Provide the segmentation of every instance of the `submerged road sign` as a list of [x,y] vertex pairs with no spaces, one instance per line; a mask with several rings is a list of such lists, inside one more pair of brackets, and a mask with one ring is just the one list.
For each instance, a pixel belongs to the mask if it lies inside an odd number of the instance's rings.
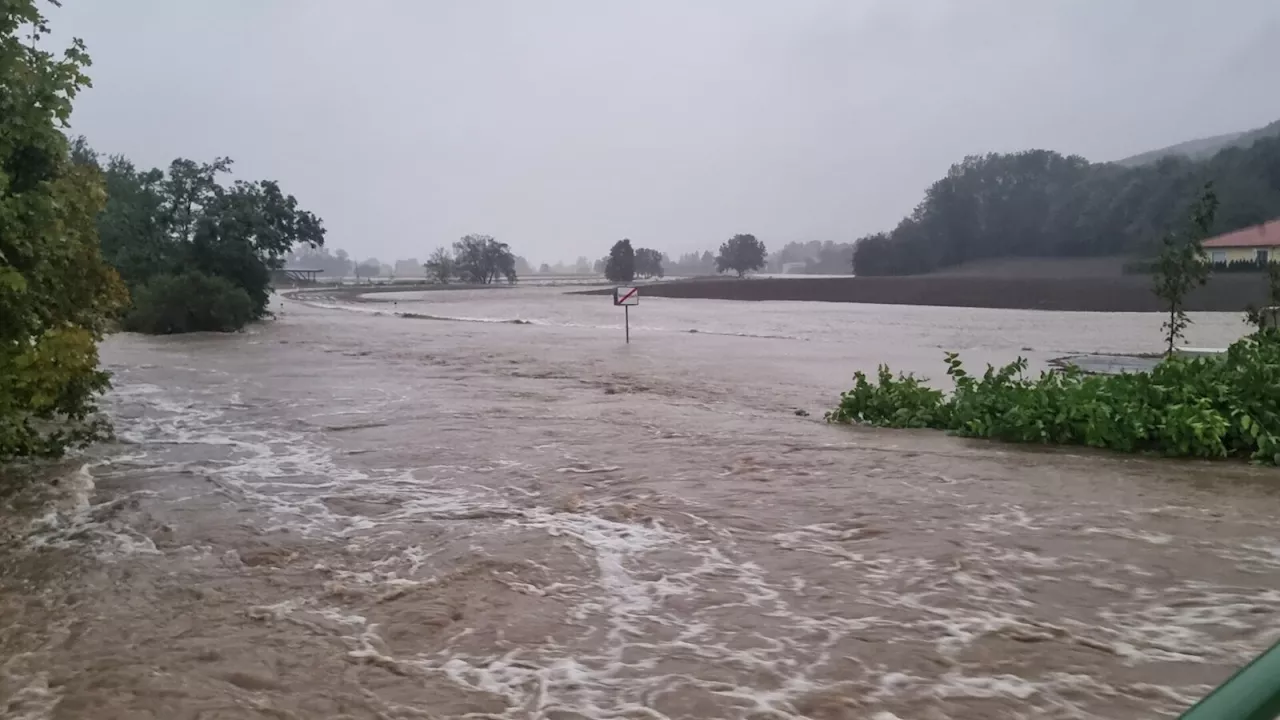
[[619,306],[639,305],[638,287],[616,287],[614,293],[614,305]]
[[616,287],[613,296],[615,306],[624,306],[626,341],[629,345],[629,307],[633,305],[639,305],[638,287]]

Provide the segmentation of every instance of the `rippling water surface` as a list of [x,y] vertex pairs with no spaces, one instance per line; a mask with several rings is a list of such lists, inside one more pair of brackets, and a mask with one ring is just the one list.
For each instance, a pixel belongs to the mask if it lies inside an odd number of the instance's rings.
[[[622,344],[619,312],[603,297],[568,296],[543,288],[377,296],[378,303],[284,300],[280,319],[234,336],[112,337],[102,353],[117,378],[109,403],[121,440],[56,469],[57,487],[8,493],[0,545],[0,716],[19,718],[784,718],[1122,718],[1171,717],[1280,635],[1280,494],[1275,470],[1011,447],[918,433],[827,427],[818,419],[855,371],[881,362],[940,376],[943,348],[989,363],[1027,355],[1035,366],[1066,353],[1151,351],[1159,346],[1159,317],[790,303],[645,300],[632,314],[633,344]],[[1244,330],[1235,316],[1197,316],[1191,344],[1226,345]]]

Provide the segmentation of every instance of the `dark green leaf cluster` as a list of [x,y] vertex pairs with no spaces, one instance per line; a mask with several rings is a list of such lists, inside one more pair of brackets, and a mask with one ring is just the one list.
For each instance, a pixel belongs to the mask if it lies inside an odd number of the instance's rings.
[[[302,208],[273,181],[220,183],[220,177],[230,172],[231,160],[219,157],[209,164],[183,159],[174,160],[166,171],[137,169],[127,158],[113,155],[100,164],[108,192],[107,206],[97,220],[103,255],[117,268],[135,296],[134,308],[127,316],[127,326],[146,332],[184,332],[207,329],[235,330],[266,315],[270,296],[272,271],[283,266],[285,258],[294,246],[321,247],[326,233],[319,218]],[[239,294],[218,291],[212,297],[182,297],[180,279],[197,280],[197,287],[209,288],[209,278],[219,278],[242,292],[251,301],[249,314],[240,313]],[[81,164],[99,166],[99,157],[81,139],[74,156]],[[158,302],[175,303],[169,308],[154,306]]]
[[744,277],[746,273],[758,270],[766,266],[767,251],[764,243],[751,234],[737,234],[720,246],[718,254],[715,259],[716,271],[722,273],[732,270],[739,277]]
[[956,354],[947,353],[948,372],[956,388],[948,395],[928,387],[911,374],[894,375],[882,365],[875,382],[857,372],[853,389],[842,394],[839,405],[825,416],[829,422],[865,424],[879,427],[944,429],[959,435],[1012,442],[1079,445],[1129,452],[1153,452],[1173,456],[1206,458],[1241,457],[1269,464],[1280,464],[1280,334],[1267,330],[1238,341],[1221,357],[1167,357],[1150,372],[1115,375],[1087,375],[1074,369],[1026,377],[1027,362],[1023,358],[1000,368],[988,367],[981,376],[970,375]]
[[169,334],[204,331],[217,332],[230,332],[241,328],[254,318],[255,302],[245,290],[224,277],[212,276],[196,271],[188,271],[178,275],[162,274],[154,276],[135,290],[133,307],[124,318],[123,325],[126,330],[151,334]]
[[96,398],[108,385],[108,375],[98,368],[97,343],[113,315],[128,301],[118,274],[102,260],[94,220],[103,207],[103,182],[98,170],[77,165],[64,132],[77,93],[89,83],[83,71],[90,61],[79,39],[59,54],[45,49],[49,26],[34,0],[9,0],[0,4],[0,462],[15,457],[59,455],[70,447],[90,441],[109,429],[97,413]]
[[605,262],[604,272],[606,279],[615,282],[632,282],[636,275],[636,268],[637,262],[636,253],[629,239],[623,239],[615,243],[611,248]]

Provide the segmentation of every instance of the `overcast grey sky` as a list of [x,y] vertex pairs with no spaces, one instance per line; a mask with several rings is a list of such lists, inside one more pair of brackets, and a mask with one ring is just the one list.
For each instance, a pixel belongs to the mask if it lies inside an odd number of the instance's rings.
[[1104,161],[1196,137],[1259,126],[1280,118],[1276,74],[1280,61],[1280,0],[361,0],[66,0],[50,12],[57,40],[80,35],[90,47],[94,88],[79,98],[73,125],[101,151],[126,154],[142,165],[165,165],[174,157],[232,156],[241,177],[275,179],[327,222],[330,246],[385,260],[426,254],[468,232],[491,234],[534,262],[603,256],[617,238],[675,253],[713,247],[737,232],[753,232],[774,249],[791,240],[847,240],[894,225],[919,199],[924,188],[965,154],[1044,147]]

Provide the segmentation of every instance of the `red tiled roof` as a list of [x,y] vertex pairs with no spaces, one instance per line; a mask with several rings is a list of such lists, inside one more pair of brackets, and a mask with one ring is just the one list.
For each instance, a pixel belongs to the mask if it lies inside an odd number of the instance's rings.
[[1267,247],[1273,247],[1280,246],[1280,218],[1268,222],[1221,235],[1210,239],[1203,242],[1203,247],[1210,248]]

